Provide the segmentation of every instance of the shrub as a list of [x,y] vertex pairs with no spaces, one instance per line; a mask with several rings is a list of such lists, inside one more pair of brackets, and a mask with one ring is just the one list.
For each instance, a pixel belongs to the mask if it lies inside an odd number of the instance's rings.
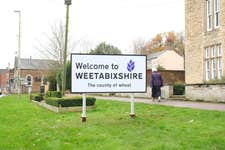
[[[59,107],[59,106],[64,107],[80,106],[82,106],[82,97],[73,97],[67,98],[65,97],[61,98],[57,98],[49,97],[45,99],[45,101],[47,104]],[[87,97],[86,100],[86,105],[89,106],[93,106],[95,104],[96,98],[92,97]]]
[[61,98],[62,96],[61,92],[55,91],[49,91],[46,93],[46,97],[54,97]]
[[39,102],[43,100],[43,96],[40,94],[32,94],[30,97],[31,100],[34,100]]
[[173,94],[176,95],[184,95],[185,91],[185,85],[181,83],[175,83],[173,86]]

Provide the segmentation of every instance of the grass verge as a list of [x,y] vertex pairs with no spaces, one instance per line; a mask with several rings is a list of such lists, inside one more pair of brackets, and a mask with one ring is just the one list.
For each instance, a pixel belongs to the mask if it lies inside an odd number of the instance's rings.
[[96,100],[97,109],[92,111],[87,111],[87,123],[81,123],[81,113],[69,113],[57,114],[36,105],[29,101],[27,95],[23,95],[22,100],[18,100],[16,96],[9,96],[0,98],[0,149],[7,150],[29,149],[61,150],[79,149],[90,150],[95,150],[139,149],[167,150],[194,149],[210,150],[214,149],[221,150],[225,148],[225,113],[223,112],[201,110],[154,105],[143,104],[139,103],[135,103],[135,111],[137,116],[134,120],[129,117],[130,108],[130,104],[125,102]]

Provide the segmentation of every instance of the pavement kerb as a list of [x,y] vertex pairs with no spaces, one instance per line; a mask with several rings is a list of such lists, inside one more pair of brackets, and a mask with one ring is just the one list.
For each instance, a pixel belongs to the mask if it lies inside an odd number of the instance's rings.
[[[135,98],[135,102],[137,102],[149,104],[163,105],[168,106],[180,107],[187,108],[201,109],[208,110],[225,111],[225,104],[221,103],[217,103],[203,102],[185,101],[171,100],[166,100],[164,99],[159,102],[158,101],[154,101],[154,103],[151,99],[141,98]],[[130,102],[130,98],[125,97],[121,97],[103,96],[96,96],[95,95],[96,99],[109,100],[113,100],[126,102]]]

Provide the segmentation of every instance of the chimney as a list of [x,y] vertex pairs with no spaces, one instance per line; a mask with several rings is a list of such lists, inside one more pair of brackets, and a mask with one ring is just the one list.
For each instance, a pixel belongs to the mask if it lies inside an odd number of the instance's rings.
[[8,63],[8,65],[7,69],[10,70],[10,63]]

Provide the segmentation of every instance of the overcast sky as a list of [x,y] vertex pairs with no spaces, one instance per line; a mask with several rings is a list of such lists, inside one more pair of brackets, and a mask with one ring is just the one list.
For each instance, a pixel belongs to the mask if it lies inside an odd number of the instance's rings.
[[[170,31],[180,32],[184,30],[184,0],[115,0],[72,0],[72,4],[70,8],[69,35],[73,41],[79,41],[74,49],[74,53],[87,52],[88,49],[93,48],[99,43],[104,41],[117,47],[122,50],[123,53],[131,53],[132,49],[132,41],[142,38],[141,39],[149,40],[159,33]],[[50,35],[50,26],[55,24],[61,21],[65,24],[65,18],[66,8],[64,4],[64,0],[2,0],[0,3],[0,16],[1,20],[0,27],[0,68],[6,68],[9,62],[12,69],[14,61],[15,53],[18,48],[18,15],[13,10],[20,10],[22,15],[21,34],[21,57],[26,58],[32,57],[33,58],[40,58],[41,56],[36,48],[39,43],[36,41],[41,41],[46,33]]]

